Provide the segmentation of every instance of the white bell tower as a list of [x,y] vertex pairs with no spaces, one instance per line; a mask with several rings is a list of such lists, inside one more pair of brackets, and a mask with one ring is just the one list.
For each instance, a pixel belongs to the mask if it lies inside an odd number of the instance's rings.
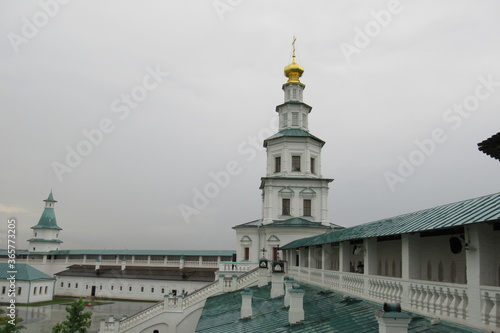
[[343,228],[328,221],[328,198],[329,184],[333,179],[323,178],[321,168],[321,150],[325,142],[311,134],[309,130],[308,118],[312,108],[303,102],[303,93],[306,86],[299,81],[305,69],[296,62],[294,37],[291,63],[283,69],[288,80],[282,87],[284,94],[284,103],[276,107],[279,117],[279,132],[264,140],[263,144],[266,149],[267,157],[266,176],[261,178],[262,208],[262,215],[260,219],[234,226],[237,239],[237,257],[239,261],[257,262],[264,256],[268,259],[275,260],[282,258],[280,246],[297,239],[337,230]]
[[322,178],[321,167],[321,150],[325,142],[309,133],[308,116],[313,108],[303,102],[303,92],[306,86],[299,81],[305,69],[296,62],[295,47],[293,43],[292,62],[284,68],[284,73],[288,80],[282,87],[284,91],[284,103],[275,107],[279,115],[279,132],[263,141],[267,152],[267,169],[266,176],[262,178],[261,188],[263,197],[263,223],[267,224],[277,220],[285,220],[294,217],[298,217],[325,225],[330,225],[328,221],[328,185],[333,179]]

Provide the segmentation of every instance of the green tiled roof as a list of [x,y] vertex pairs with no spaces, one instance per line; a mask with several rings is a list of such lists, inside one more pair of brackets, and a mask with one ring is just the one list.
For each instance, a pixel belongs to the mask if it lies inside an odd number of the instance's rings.
[[306,246],[318,245],[343,241],[347,240],[387,236],[455,227],[470,224],[491,221],[500,221],[500,193],[497,193],[489,195],[453,203],[419,211],[376,221],[317,236],[296,240],[282,247],[284,249],[296,248]]
[[46,239],[36,238],[35,238],[28,239],[28,242],[39,242],[56,243],[64,243],[61,240],[57,239]]
[[[259,288],[254,286],[249,290],[253,292],[252,303],[252,318],[246,319],[240,319],[241,299],[241,290],[212,297],[207,299],[196,330],[197,333],[232,333],[243,332],[247,333],[302,332],[349,333],[378,332],[378,324],[374,312],[382,309],[382,305],[350,297],[345,299],[341,294],[313,286],[301,284],[301,289],[305,291],[304,298],[304,307],[305,320],[301,323],[290,326],[288,322],[288,308],[283,307],[283,297],[270,299],[270,285]],[[430,325],[430,319],[409,313],[412,319],[408,332],[451,333],[479,332],[464,327],[460,327],[442,322],[436,325]]]
[[[46,207],[43,212],[37,225],[30,228],[33,229],[50,229],[63,230],[57,224],[55,213],[53,208],[48,208]],[[47,202],[58,202],[53,199],[52,191],[46,200],[43,201]]]
[[52,191],[51,191],[47,199],[43,201],[50,202],[56,202],[58,201],[54,200],[53,196]]
[[268,146],[267,145],[267,142],[274,139],[284,137],[308,137],[313,139],[321,143],[322,146],[326,143],[322,140],[313,135],[308,132],[301,129],[284,129],[264,140],[264,147]]
[[238,225],[237,225],[232,228],[251,227],[259,227],[263,226],[268,227],[291,227],[289,226],[298,227],[304,227],[321,228],[342,229],[343,227],[337,225],[330,222],[330,226],[325,226],[318,222],[314,222],[298,217],[294,217],[284,220],[275,220],[271,223],[264,225],[263,224],[261,219],[252,221]]
[[[0,280],[6,280],[10,275],[15,274],[17,281],[32,281],[51,280],[55,280],[52,277],[38,270],[27,264],[16,264],[14,269],[10,268],[7,263],[0,263]],[[16,271],[16,273],[7,273],[10,271]]]
[[[186,256],[222,256],[224,257],[231,256],[237,252],[233,250],[116,250],[82,249],[76,250],[54,250],[46,252],[31,252],[24,250],[18,250],[15,252],[19,255],[37,254],[38,255],[42,254],[53,255],[81,255],[85,254],[90,255],[119,255],[120,257],[124,256],[139,255],[179,256],[183,255]],[[6,256],[9,253],[5,249],[0,251],[0,255]]]
[[118,250],[99,250],[91,249],[87,250],[84,249],[80,250],[64,250],[50,251],[49,254],[56,255],[80,255],[84,254],[95,255],[117,255],[121,256],[140,255],[163,255],[182,256],[180,255],[189,256],[231,256],[236,252],[233,250]]

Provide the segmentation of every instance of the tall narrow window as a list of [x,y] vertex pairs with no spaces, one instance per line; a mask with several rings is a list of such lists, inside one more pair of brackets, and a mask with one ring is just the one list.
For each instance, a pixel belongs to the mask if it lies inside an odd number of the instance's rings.
[[296,89],[292,89],[293,100],[294,98],[294,101],[297,97]]
[[300,167],[301,162],[300,160],[300,156],[292,156],[292,171],[301,171],[301,165]]
[[310,161],[310,165],[311,173],[315,174],[316,173],[315,166],[315,158],[311,158]]
[[311,216],[311,200],[309,199],[304,199],[303,202],[303,215],[306,216]]
[[285,113],[283,115],[283,127],[287,127],[288,125],[288,115],[289,114]]
[[23,287],[18,287],[18,291],[17,295],[20,296],[21,296],[22,288]]
[[298,112],[293,112],[292,115],[292,126],[298,126],[299,124],[298,116],[299,116]]
[[245,247],[244,250],[244,260],[249,260],[249,247]]
[[275,172],[281,172],[281,157],[275,157]]
[[282,199],[282,215],[290,215],[290,199]]

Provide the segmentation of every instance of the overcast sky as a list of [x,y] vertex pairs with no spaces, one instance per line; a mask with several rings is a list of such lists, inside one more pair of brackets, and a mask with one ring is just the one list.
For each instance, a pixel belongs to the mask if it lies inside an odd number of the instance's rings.
[[306,69],[301,81],[306,85],[304,102],[314,107],[309,117],[309,131],[326,142],[322,157],[323,177],[336,179],[330,185],[329,216],[332,223],[350,226],[500,191],[500,163],[479,151],[476,144],[500,131],[500,3],[496,1],[239,1],[235,0],[181,1],[14,1],[0,0],[0,145],[1,159],[0,214],[2,221],[0,247],[5,248],[7,218],[18,218],[18,249],[26,249],[32,226],[37,224],[51,188],[57,201],[56,214],[64,249],[234,249],[236,240],[232,226],[261,218],[260,177],[264,176],[266,160],[261,141],[274,131],[275,106],[283,103],[283,69],[290,61],[292,35],[297,35],[298,62]]

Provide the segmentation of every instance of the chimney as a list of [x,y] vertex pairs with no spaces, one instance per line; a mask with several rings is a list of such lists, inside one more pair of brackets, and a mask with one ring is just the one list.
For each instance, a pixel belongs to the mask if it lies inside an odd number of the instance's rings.
[[285,307],[289,307],[290,305],[290,295],[289,291],[293,288],[293,285],[297,282],[292,278],[286,278],[284,284],[285,282],[285,288],[284,305]]
[[260,287],[268,285],[269,280],[268,279],[268,260],[264,257],[263,257],[259,260],[258,279],[258,287]]
[[271,298],[275,298],[277,297],[284,296],[284,264],[281,262],[273,262],[271,281],[272,280],[271,294]]
[[242,301],[241,312],[240,319],[251,318],[252,316],[252,299],[253,293],[249,288],[245,288],[245,289],[242,293],[241,291]]
[[374,313],[379,324],[379,333],[407,333],[409,324],[412,318],[407,314],[401,312],[401,308],[400,303],[384,303],[383,311],[379,310]]
[[300,322],[304,320],[303,298],[305,293],[305,291],[301,289],[299,285],[293,285],[293,288],[289,292],[290,301],[289,316],[289,324],[292,325]]

